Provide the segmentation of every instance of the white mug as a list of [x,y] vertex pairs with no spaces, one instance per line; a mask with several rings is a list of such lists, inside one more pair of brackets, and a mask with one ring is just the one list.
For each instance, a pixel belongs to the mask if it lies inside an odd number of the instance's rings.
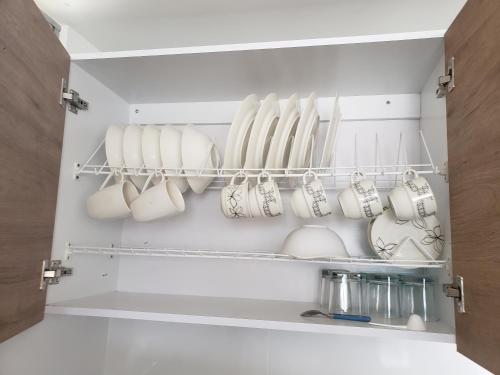
[[346,218],[355,219],[363,219],[361,218],[371,219],[379,215],[383,212],[383,207],[382,202],[374,181],[365,178],[364,174],[359,171],[355,171],[351,176],[351,183],[350,187],[340,193],[338,197],[338,200],[343,213]]
[[111,186],[105,187],[114,174],[115,173],[110,173],[97,192],[96,192],[88,198],[86,203],[88,215],[93,218],[98,219],[117,219],[124,218],[130,215],[131,211],[131,203],[137,199],[139,194],[135,186],[129,181],[127,181],[122,177],[120,182]]
[[[325,190],[321,181],[314,172],[308,171],[303,175],[303,185],[295,190],[292,195],[291,202],[292,208],[296,216],[306,219],[309,218],[323,217],[332,213],[332,209],[328,201]],[[309,177],[313,177],[311,181],[307,181]]]
[[[410,220],[416,218],[429,216],[435,214],[437,210],[437,204],[431,188],[427,180],[423,177],[419,176],[415,170],[409,169],[402,174],[402,184],[391,191],[388,197],[391,206],[397,218],[401,220]],[[408,177],[413,176],[413,178]]]
[[[182,194],[177,186],[174,182],[165,179],[163,174],[151,174],[148,178],[139,197],[131,204],[132,215],[135,220],[141,222],[145,222],[155,220],[160,218],[173,216],[184,212],[185,208],[185,203]],[[161,177],[160,183],[148,189],[147,188],[154,177]]]
[[[243,172],[239,172],[232,176],[230,184],[221,190],[221,208],[224,215],[229,218],[247,218],[251,217],[248,188],[248,176]],[[236,178],[243,178],[242,182],[238,184],[235,184]]]
[[[251,212],[253,217],[273,217],[281,215],[283,212],[283,206],[282,201],[277,183],[271,178],[270,174],[266,172],[261,172],[257,178],[257,185],[252,188],[249,193],[250,206]],[[267,178],[267,181],[262,182],[262,178]]]

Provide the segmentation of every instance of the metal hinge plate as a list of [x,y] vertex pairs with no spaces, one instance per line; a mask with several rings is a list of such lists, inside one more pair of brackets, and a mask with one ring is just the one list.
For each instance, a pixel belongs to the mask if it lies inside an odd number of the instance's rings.
[[455,279],[453,284],[444,284],[444,292],[447,297],[454,298],[458,313],[466,313],[465,308],[464,285],[464,280],[462,276],[456,275]]
[[40,283],[40,290],[45,289],[47,285],[59,284],[61,277],[67,276],[71,276],[73,272],[72,268],[65,267],[62,265],[62,261],[58,260],[44,260],[42,264],[42,273]]
[[448,62],[446,74],[447,75],[439,76],[438,81],[438,86],[436,92],[437,99],[444,97],[455,88],[455,67],[454,63],[455,59],[453,56]]
[[88,101],[81,99],[78,92],[72,89],[68,90],[68,84],[66,80],[62,78],[59,104],[64,107],[68,107],[69,111],[77,115],[78,110],[88,110],[89,105]]

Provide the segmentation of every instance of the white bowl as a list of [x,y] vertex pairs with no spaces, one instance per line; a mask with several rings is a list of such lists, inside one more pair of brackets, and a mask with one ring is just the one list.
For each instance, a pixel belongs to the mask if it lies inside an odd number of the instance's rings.
[[[141,126],[135,125],[129,125],[124,129],[123,142],[123,152],[124,162],[128,172],[137,173],[143,167],[142,142],[142,134],[143,130]],[[141,189],[148,177],[142,176],[136,176],[134,175],[129,177],[137,188]]]
[[[182,168],[182,155],[181,151],[182,139],[182,132],[179,130],[171,126],[163,126],[161,130],[160,139],[160,151],[163,168],[169,169],[168,173],[175,173],[175,170]],[[172,177],[168,179],[176,184],[181,192],[183,193],[187,190],[188,186],[187,180],[182,177]]]
[[160,152],[160,130],[156,126],[152,125],[148,125],[143,129],[142,136],[142,150],[143,160],[146,168],[151,169],[158,169],[162,167],[161,157]]
[[113,125],[108,127],[105,138],[105,148],[107,160],[110,167],[120,169],[124,165],[123,152],[123,137],[124,131],[123,126]]
[[[204,174],[215,173],[209,169],[219,167],[220,158],[214,143],[209,137],[195,129],[193,125],[187,125],[183,131],[181,153],[182,151],[182,162],[185,172],[197,174],[196,173]],[[212,181],[215,177],[187,177],[188,184],[195,193],[202,193]]]
[[314,225],[304,225],[288,234],[282,246],[281,253],[290,255],[296,258],[303,259],[328,258],[348,258],[350,257],[345,248],[343,240],[333,230],[326,226]]

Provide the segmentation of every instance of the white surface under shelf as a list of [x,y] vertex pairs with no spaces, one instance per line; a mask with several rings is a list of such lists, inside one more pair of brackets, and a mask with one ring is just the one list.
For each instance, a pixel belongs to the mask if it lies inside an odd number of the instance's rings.
[[112,292],[84,298],[52,304],[46,306],[46,313],[55,314],[141,320],[237,327],[332,334],[377,337],[454,343],[454,334],[440,322],[428,324],[428,332],[417,332],[405,330],[371,326],[365,323],[331,320],[324,318],[304,318],[300,316],[301,312],[318,307],[311,303],[280,301],[211,297],[164,295],[121,292]]
[[189,47],[134,51],[95,53],[73,55],[71,60],[130,103],[186,102],[199,101],[238,100],[252,92],[262,97],[274,90],[280,97],[286,97],[297,91],[301,97],[314,90],[319,96],[350,95],[403,94],[420,92],[442,51],[442,30],[429,32],[377,35],[226,45]]

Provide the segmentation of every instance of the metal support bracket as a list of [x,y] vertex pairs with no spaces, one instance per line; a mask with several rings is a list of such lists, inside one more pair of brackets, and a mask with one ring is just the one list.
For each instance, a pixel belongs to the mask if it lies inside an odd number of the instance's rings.
[[466,312],[465,309],[464,283],[463,276],[457,275],[456,274],[455,279],[453,284],[443,284],[445,295],[448,297],[454,298],[457,309],[457,312],[462,314]]
[[64,107],[68,106],[69,111],[77,115],[78,110],[88,110],[89,105],[88,101],[86,101],[80,97],[78,92],[69,88],[68,92],[68,84],[66,80],[62,78],[60,95],[59,104]]
[[447,75],[439,76],[438,81],[438,86],[436,90],[436,94],[437,98],[442,98],[444,97],[455,88],[455,67],[454,63],[455,59],[453,56],[448,62],[446,74]]
[[73,272],[73,268],[64,267],[61,260],[44,260],[42,264],[42,271],[40,283],[40,290],[44,290],[47,285],[59,284],[61,277],[71,276]]

